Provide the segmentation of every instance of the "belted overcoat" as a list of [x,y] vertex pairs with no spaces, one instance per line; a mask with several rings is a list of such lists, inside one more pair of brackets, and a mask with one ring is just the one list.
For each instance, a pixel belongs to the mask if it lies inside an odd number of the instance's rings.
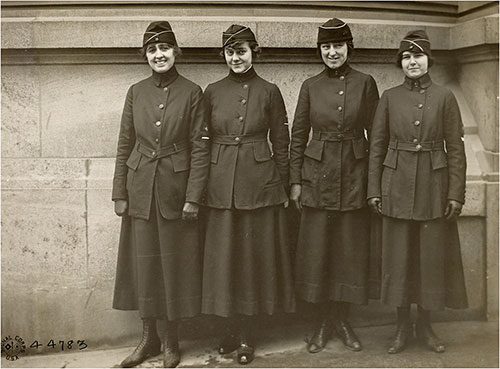
[[[346,64],[338,69],[325,68],[321,73],[304,81],[300,91],[293,124],[290,151],[290,184],[302,184],[301,202],[305,206],[330,210],[339,210],[343,211],[360,209],[366,205],[366,191],[368,160],[368,145],[365,136],[365,130],[369,133],[378,100],[378,90],[373,77],[358,71]],[[308,144],[311,129],[312,127],[312,138]]]
[[[260,78],[253,68],[243,74],[237,74],[231,71],[227,77],[208,86],[205,91],[205,98],[209,120],[210,150],[210,167],[206,193],[205,204],[211,208],[250,210],[284,203],[287,199],[286,189],[288,181],[288,157],[289,135],[286,112],[281,92],[277,86]],[[268,138],[272,145],[272,152],[268,142]]]
[[208,151],[203,147],[209,143],[201,139],[206,129],[202,88],[181,76],[173,66],[167,73],[161,74],[154,72],[152,76],[132,85],[128,91],[123,111],[119,136],[112,195],[113,201],[121,199],[128,200],[128,214],[133,217],[149,220],[153,191],[162,216],[166,219],[176,219],[181,217],[183,206],[186,201],[200,204],[205,185],[208,169]]
[[403,84],[385,91],[382,96],[374,120],[371,135],[368,191],[367,198],[381,197],[383,215],[401,219],[422,220],[436,219],[443,216],[449,199],[464,203],[465,197],[466,162],[463,138],[464,131],[458,104],[452,92],[447,88],[434,84],[428,73],[418,80],[411,80],[407,76]]

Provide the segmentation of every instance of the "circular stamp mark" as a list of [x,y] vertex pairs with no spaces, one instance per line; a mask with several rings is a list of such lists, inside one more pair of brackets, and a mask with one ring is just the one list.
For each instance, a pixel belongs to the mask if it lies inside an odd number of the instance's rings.
[[5,356],[7,360],[14,361],[18,359],[20,354],[26,352],[26,346],[24,340],[20,336],[16,336],[12,339],[11,336],[7,336],[2,338],[1,345],[1,349]]

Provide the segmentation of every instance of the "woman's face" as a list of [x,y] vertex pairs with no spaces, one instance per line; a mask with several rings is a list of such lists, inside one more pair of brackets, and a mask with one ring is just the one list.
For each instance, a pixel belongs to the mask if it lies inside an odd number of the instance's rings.
[[171,69],[175,62],[174,50],[169,44],[165,43],[155,43],[147,46],[146,51],[146,56],[149,64],[152,69],[158,73],[164,73]]
[[244,72],[250,68],[252,64],[252,52],[250,47],[249,42],[245,41],[234,48],[230,47],[226,47],[224,50],[224,54],[226,63],[231,70],[235,73],[240,73]]
[[406,76],[412,79],[417,79],[427,73],[428,69],[428,56],[424,53],[416,53],[408,51],[404,51],[402,55],[401,64],[403,70]]
[[330,42],[320,44],[321,57],[326,66],[331,69],[336,69],[340,67],[344,64],[347,59],[348,53],[348,48],[346,42]]

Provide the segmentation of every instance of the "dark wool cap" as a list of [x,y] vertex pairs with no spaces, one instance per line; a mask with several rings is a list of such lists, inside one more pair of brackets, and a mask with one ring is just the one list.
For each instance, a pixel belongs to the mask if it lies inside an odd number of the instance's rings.
[[152,22],[147,28],[144,34],[143,39],[143,46],[153,43],[167,43],[173,46],[177,46],[177,42],[173,31],[168,21],[158,21],[156,22]]
[[341,20],[336,18],[332,18],[318,28],[318,35],[317,44],[319,45],[323,43],[334,42],[343,42],[352,41],[353,39],[350,28],[346,23]]
[[222,35],[222,46],[223,48],[230,43],[234,41],[250,41],[257,42],[254,34],[250,28],[242,25],[232,24]]
[[397,64],[400,66],[401,61],[403,52],[407,51],[414,52],[421,52],[427,54],[429,58],[429,67],[432,63],[431,44],[429,38],[424,30],[415,30],[407,33],[405,37],[401,40],[400,45],[397,56]]

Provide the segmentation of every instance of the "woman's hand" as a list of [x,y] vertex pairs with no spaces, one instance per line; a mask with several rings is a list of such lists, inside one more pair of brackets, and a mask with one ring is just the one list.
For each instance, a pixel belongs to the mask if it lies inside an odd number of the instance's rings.
[[114,203],[114,210],[116,214],[117,215],[121,217],[121,216],[125,215],[128,207],[128,201],[126,200],[116,200]]
[[448,200],[447,206],[445,212],[445,216],[447,220],[457,219],[460,214],[462,210],[463,205],[459,202],[455,200]]
[[369,199],[368,199],[367,203],[372,212],[373,212],[380,215],[382,214],[382,202],[380,197],[374,197]]
[[302,207],[300,199],[301,195],[301,187],[303,187],[299,184],[292,184],[291,186],[290,195],[290,199],[295,206],[298,211],[302,211]]
[[199,205],[195,203],[187,202],[184,205],[183,209],[182,218],[184,220],[190,221],[191,220],[197,220],[198,217]]

